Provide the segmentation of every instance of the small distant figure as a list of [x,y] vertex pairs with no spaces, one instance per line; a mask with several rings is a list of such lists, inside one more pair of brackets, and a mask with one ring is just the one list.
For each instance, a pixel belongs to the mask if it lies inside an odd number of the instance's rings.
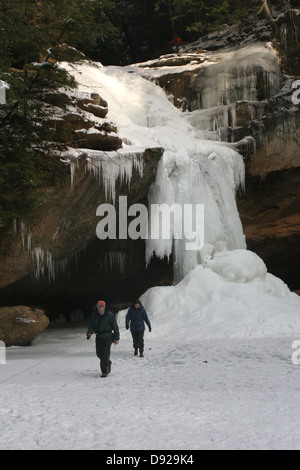
[[149,328],[149,332],[151,332],[151,325],[146,311],[139,300],[135,300],[133,304],[128,310],[125,320],[126,329],[130,329],[132,335],[133,341],[134,355],[138,355],[138,350],[140,354],[140,357],[144,357],[144,340],[145,322]]
[[182,45],[182,41],[181,36],[180,38],[177,34],[176,37],[173,37],[173,41],[172,41],[175,46],[176,46],[176,50],[178,53],[179,49],[179,46]]

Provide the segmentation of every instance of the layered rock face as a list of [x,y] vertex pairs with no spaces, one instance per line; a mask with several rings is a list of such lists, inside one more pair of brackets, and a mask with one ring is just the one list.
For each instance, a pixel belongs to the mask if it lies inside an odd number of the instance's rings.
[[104,297],[115,304],[129,304],[148,287],[172,282],[171,266],[167,262],[153,261],[153,268],[145,266],[144,241],[118,240],[99,240],[96,235],[96,227],[99,220],[96,215],[97,207],[108,202],[116,205],[116,215],[118,219],[118,199],[120,195],[127,196],[128,205],[139,203],[147,204],[147,191],[155,175],[157,165],[163,153],[162,148],[152,148],[129,153],[122,149],[123,141],[118,135],[116,126],[106,118],[108,104],[97,94],[88,95],[77,91],[46,97],[50,125],[55,129],[55,136],[60,150],[56,156],[62,160],[62,175],[60,185],[54,188],[47,188],[44,197],[31,213],[30,221],[15,221],[13,227],[1,227],[0,276],[0,293],[2,305],[24,304],[42,306],[51,319],[62,313],[68,320],[76,311],[90,312],[98,298]]

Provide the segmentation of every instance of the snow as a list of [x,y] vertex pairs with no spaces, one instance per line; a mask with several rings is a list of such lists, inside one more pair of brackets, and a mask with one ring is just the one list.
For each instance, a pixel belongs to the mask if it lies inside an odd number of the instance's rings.
[[[206,338],[248,338],[255,337],[259,338],[286,335],[300,334],[300,298],[295,294],[290,292],[285,283],[268,272],[266,267],[262,260],[253,252],[244,250],[235,250],[228,252],[219,252],[203,266],[198,264],[181,282],[174,286],[158,287],[151,288],[141,296],[141,300],[153,318],[159,322],[160,328],[166,335],[172,331],[175,335],[179,328],[182,336],[196,341],[199,336]],[[178,310],[179,315],[174,321],[174,314]]]
[[152,324],[152,332],[145,331],[145,358],[133,356],[131,335],[125,328],[125,311],[119,312],[117,317],[121,335],[120,344],[111,350],[112,372],[107,378],[101,378],[93,340],[87,341],[85,335],[88,326],[46,329],[30,346],[6,348],[6,364],[0,363],[0,414],[3,431],[0,436],[0,449],[63,450],[104,450],[112,457],[114,452],[152,450],[193,451],[205,449],[236,449],[299,450],[299,389],[300,303],[299,297],[290,291],[282,281],[268,273],[264,264],[256,254],[245,250],[234,250],[217,254],[203,266],[199,265],[176,286],[156,287],[147,291],[141,298]]
[[16,317],[16,322],[25,323],[35,323],[36,321],[37,320],[25,318],[20,318]]
[[[229,338],[225,336],[207,338],[204,322],[197,322],[195,313],[187,316],[188,304],[174,310],[172,320],[168,327],[150,315],[153,331],[145,334],[145,358],[133,356],[131,337],[120,318],[121,338],[119,345],[112,348],[112,371],[108,378],[101,378],[93,340],[85,340],[86,327],[51,329],[45,330],[33,343],[31,347],[15,347],[7,349],[6,365],[0,364],[1,424],[0,449],[31,450],[104,450],[111,456],[117,451],[144,450],[181,450],[192,451],[204,449],[299,449],[299,366],[292,363],[292,343],[300,337],[300,330],[291,330],[287,336],[283,335],[280,324],[275,332],[275,318],[273,336],[263,337],[242,337]],[[235,302],[228,297],[228,303],[223,310],[232,314],[227,323],[227,333],[237,320],[237,308],[230,308]],[[257,328],[256,318],[248,320],[248,330]],[[215,324],[220,320],[219,316],[211,320]]]

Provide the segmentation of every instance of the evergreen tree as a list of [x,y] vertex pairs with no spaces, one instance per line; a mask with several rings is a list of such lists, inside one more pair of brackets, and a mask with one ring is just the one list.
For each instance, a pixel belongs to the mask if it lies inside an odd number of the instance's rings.
[[156,10],[158,11],[168,5],[170,21],[172,23],[174,32],[182,36],[187,40],[194,40],[225,23],[230,24],[245,19],[251,12],[259,10],[262,0],[250,0],[248,3],[243,0],[156,0]]
[[143,61],[157,56],[170,50],[169,45],[172,40],[172,34],[168,18],[168,9],[166,10],[163,5],[161,9],[156,9],[156,4],[154,0],[115,0],[118,12],[117,23],[119,29],[121,33],[125,51],[125,61],[128,63]]
[[4,0],[0,1],[1,49],[5,55],[11,57],[11,66],[22,69],[25,63],[42,60],[46,56],[49,48],[53,48],[59,43],[65,42],[69,45],[78,49],[92,59],[102,60],[101,53],[104,52],[103,57],[108,55],[101,49],[106,45],[112,52],[111,43],[118,49],[119,31],[112,21],[116,13],[116,3],[112,0],[45,0],[41,1],[33,0]]
[[10,85],[7,94],[7,103],[0,106],[0,219],[5,220],[14,217],[21,217],[25,215],[39,196],[41,189],[46,186],[52,186],[60,174],[61,164],[51,151],[52,133],[46,119],[44,108],[44,93],[66,85],[73,86],[73,81],[53,64],[49,64],[42,67],[26,66],[23,71],[13,72],[7,72],[1,76]]
[[[67,74],[57,67],[55,60],[61,58],[61,50],[59,46],[64,42],[73,47],[78,48],[90,58],[100,60],[105,56],[110,62],[110,54],[102,51],[110,50],[112,57],[117,47],[119,32],[109,18],[114,15],[115,2],[108,0],[0,0],[0,79],[9,84],[7,103],[0,106],[0,221],[25,215],[38,198],[42,188],[54,184],[61,171],[61,163],[50,150],[52,135],[46,120],[44,109],[44,101],[45,93],[58,90],[61,86],[74,86],[73,82]],[[110,47],[104,47],[107,41]]]
[[[1,2],[0,7],[1,51],[0,78],[9,85],[6,104],[0,106],[0,217],[2,221],[10,218],[24,215],[38,195],[40,188],[51,183],[57,174],[59,164],[50,154],[44,142],[50,140],[50,135],[45,124],[45,117],[43,109],[43,99],[45,90],[54,90],[63,85],[72,84],[72,80],[52,62],[39,66],[47,53],[47,43],[50,33],[46,31],[42,17],[41,2],[26,2],[18,0],[11,1],[6,0]],[[52,37],[52,43],[57,39]],[[57,28],[56,35],[60,34]]]
[[116,6],[116,2],[111,0],[77,0],[70,14],[64,39],[67,44],[74,47],[84,53],[88,58],[99,61],[105,64],[109,64],[121,62],[121,47],[120,34],[117,27],[114,23],[118,13]]

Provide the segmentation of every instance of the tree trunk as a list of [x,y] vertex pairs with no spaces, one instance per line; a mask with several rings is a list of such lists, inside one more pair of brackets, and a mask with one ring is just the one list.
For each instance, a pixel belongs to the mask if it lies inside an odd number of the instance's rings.
[[260,12],[263,11],[264,13],[264,15],[269,23],[273,31],[276,31],[276,28],[271,11],[268,0],[263,0],[263,4],[261,9]]

